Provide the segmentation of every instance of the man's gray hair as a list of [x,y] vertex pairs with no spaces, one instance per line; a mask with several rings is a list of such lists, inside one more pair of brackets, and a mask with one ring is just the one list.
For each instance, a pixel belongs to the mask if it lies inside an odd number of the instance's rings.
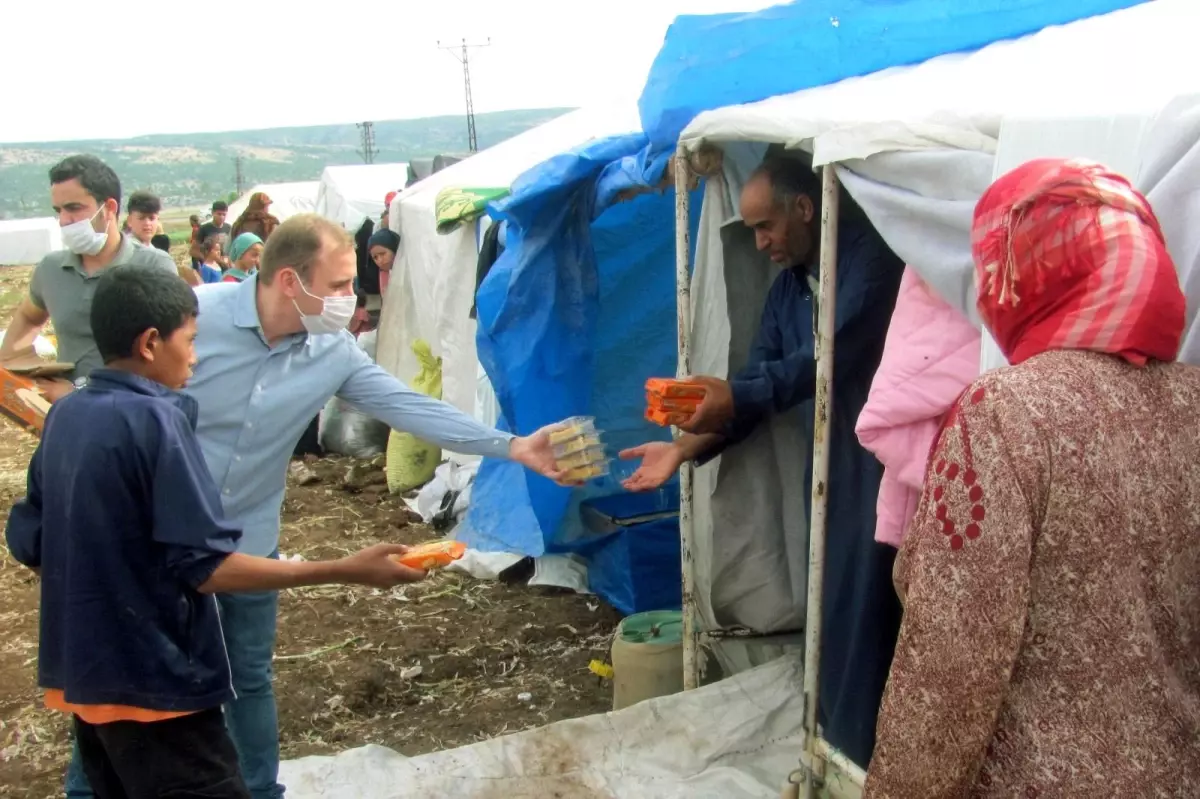
[[810,165],[798,159],[781,155],[769,155],[752,173],[749,180],[765,178],[772,187],[776,203],[783,206],[803,195],[809,197],[815,208],[820,206],[821,186],[820,178]]

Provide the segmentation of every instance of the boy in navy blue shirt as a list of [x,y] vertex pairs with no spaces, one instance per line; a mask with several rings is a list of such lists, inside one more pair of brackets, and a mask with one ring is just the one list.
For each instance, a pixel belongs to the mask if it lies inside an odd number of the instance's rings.
[[91,312],[92,331],[106,367],[93,372],[87,386],[52,406],[28,473],[27,496],[14,505],[7,524],[7,541],[14,558],[42,575],[38,675],[48,706],[72,713],[84,770],[98,799],[149,799],[162,796],[249,799],[220,708],[233,694],[214,593],[269,590],[324,583],[355,583],[386,588],[425,576],[392,560],[407,548],[381,544],[339,561],[296,563],[236,553],[241,531],[225,523],[218,494],[195,437],[195,400],[177,392],[192,374],[198,305],[192,289],[180,278],[155,267],[123,266],[108,270],[98,281]]

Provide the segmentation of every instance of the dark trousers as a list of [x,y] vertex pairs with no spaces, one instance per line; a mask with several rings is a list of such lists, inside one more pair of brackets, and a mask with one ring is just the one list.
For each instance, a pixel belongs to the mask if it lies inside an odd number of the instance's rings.
[[237,753],[227,732],[221,710],[214,709],[178,718],[152,723],[126,722],[92,725],[75,717],[76,737],[84,771],[97,799],[251,799],[239,771]]
[[293,457],[302,457],[308,455],[315,455],[319,457],[324,454],[319,441],[319,425],[320,415],[318,414],[310,423],[294,449]]

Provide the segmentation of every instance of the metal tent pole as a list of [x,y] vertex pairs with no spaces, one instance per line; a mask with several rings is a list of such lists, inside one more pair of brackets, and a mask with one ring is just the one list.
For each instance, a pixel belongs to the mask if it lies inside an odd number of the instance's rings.
[[818,740],[819,667],[821,651],[824,571],[825,564],[830,435],[831,431],[837,264],[837,242],[839,211],[838,183],[834,166],[830,164],[822,167],[822,190],[821,205],[819,311],[815,344],[817,359],[815,389],[815,417],[813,443],[813,479],[811,492],[810,547],[808,574],[804,686],[805,700],[805,736],[803,797],[811,799],[824,778],[826,750]]
[[[699,640],[695,599],[693,497],[693,466],[690,461],[683,464],[680,471],[680,506],[679,519],[681,546],[682,590],[683,682],[685,691],[699,686]],[[673,160],[676,198],[676,271],[677,293],[677,377],[684,378],[691,376],[690,343],[691,310],[689,257],[690,253],[689,231],[690,201],[688,188],[689,172],[687,151],[680,145]]]

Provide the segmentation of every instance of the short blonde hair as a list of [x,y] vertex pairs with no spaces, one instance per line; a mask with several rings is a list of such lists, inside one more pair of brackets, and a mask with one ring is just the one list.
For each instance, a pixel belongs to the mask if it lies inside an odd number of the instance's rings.
[[264,284],[270,284],[281,269],[292,267],[303,281],[307,281],[317,258],[322,252],[340,252],[354,247],[353,239],[340,225],[316,214],[306,213],[293,216],[284,221],[273,231],[266,241],[259,268],[259,281]]

